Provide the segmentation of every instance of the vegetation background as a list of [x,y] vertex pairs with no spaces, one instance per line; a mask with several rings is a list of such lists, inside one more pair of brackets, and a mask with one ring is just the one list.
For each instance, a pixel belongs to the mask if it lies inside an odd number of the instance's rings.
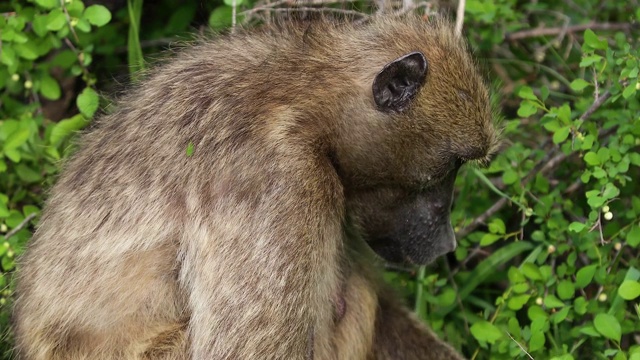
[[307,16],[319,14],[365,22],[381,6],[393,13],[419,12],[426,15],[442,11],[464,22],[464,31],[495,88],[495,96],[504,124],[505,147],[487,170],[464,166],[458,179],[452,220],[459,238],[458,250],[427,268],[388,267],[386,276],[442,338],[473,359],[640,359],[640,180],[640,49],[640,5],[637,0],[617,1],[596,0],[536,1],[496,0],[379,2],[327,0],[274,1],[230,0],[143,1],[139,0],[11,0],[0,2],[0,354],[11,359],[11,335],[9,324],[16,259],[25,249],[62,160],[73,150],[73,138],[99,112],[110,111],[112,99],[137,80],[140,71],[171,54],[165,50],[210,30],[230,33],[237,26],[255,26],[272,21],[277,16]]

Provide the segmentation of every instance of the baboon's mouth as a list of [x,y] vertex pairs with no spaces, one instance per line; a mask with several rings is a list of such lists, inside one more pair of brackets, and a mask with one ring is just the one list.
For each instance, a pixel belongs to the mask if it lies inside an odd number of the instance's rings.
[[380,237],[373,237],[367,242],[369,246],[375,253],[386,261],[396,263],[403,263],[408,261],[403,255],[400,246],[398,246],[396,241],[388,236],[384,236]]

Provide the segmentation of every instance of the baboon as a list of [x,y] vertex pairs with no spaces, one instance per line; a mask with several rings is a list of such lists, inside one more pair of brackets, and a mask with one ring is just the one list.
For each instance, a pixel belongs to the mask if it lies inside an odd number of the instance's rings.
[[320,20],[219,37],[187,48],[159,68],[80,138],[77,153],[68,161],[51,193],[34,236],[20,264],[14,318],[17,357],[26,359],[462,359],[458,354],[426,328],[380,280],[378,258],[423,265],[457,246],[449,218],[455,175],[465,161],[487,158],[498,144],[488,91],[466,46],[446,20],[408,17],[380,17],[363,24],[338,24]]

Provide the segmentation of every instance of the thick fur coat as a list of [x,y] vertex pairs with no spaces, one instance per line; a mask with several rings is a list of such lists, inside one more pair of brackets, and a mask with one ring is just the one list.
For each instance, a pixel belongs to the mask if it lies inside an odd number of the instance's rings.
[[[157,69],[136,89],[119,101],[116,111],[100,118],[79,140],[78,151],[67,163],[51,193],[36,232],[20,264],[14,319],[17,357],[21,359],[435,359],[462,359],[409,312],[381,282],[374,256],[366,242],[367,227],[359,220],[359,210],[376,209],[368,199],[369,189],[417,189],[430,186],[465,160],[485,157],[497,145],[487,90],[464,43],[446,21],[409,18],[379,18],[363,25],[312,23],[222,37],[184,49],[171,61]],[[371,90],[374,77],[391,61],[412,51],[423,53],[429,64],[425,81],[405,112],[385,112],[376,107]]]

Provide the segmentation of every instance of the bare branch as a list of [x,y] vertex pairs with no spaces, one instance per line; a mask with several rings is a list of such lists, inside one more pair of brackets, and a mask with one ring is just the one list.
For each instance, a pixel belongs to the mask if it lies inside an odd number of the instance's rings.
[[13,236],[27,226],[30,221],[35,218],[37,214],[35,213],[31,213],[19,224],[5,235],[5,239],[8,239]]
[[459,0],[458,5],[456,16],[455,32],[459,37],[462,33],[462,30],[464,21],[464,17],[466,2],[466,0]]
[[594,23],[590,24],[583,24],[564,27],[560,27],[546,28],[544,27],[520,31],[505,35],[505,40],[512,41],[533,37],[548,36],[552,36],[564,33],[568,33],[581,32],[587,29],[598,30],[630,30],[638,27],[640,25],[633,23]]
[[[310,6],[327,5],[336,4],[341,4],[347,2],[356,1],[354,0],[302,0],[298,1],[290,0],[280,0],[274,2],[262,5],[242,12],[243,15],[249,15],[257,12],[264,11],[272,11],[277,8],[291,10],[296,8],[301,9],[306,8]],[[281,8],[280,6],[285,6]]]
[[601,96],[596,99],[589,109],[584,112],[580,117],[580,120],[584,121],[588,118],[599,108],[611,97],[611,93],[610,90],[606,90]]
[[514,339],[512,335],[508,332],[507,333],[509,337],[510,337],[512,341],[514,341],[521,350],[522,351],[532,360],[534,360],[534,359],[526,350],[519,342]]

